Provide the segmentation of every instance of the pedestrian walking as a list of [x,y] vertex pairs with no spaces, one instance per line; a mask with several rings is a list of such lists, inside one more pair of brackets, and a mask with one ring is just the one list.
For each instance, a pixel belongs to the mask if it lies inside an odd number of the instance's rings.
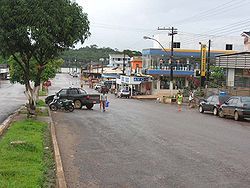
[[194,100],[194,95],[193,91],[190,91],[189,96],[189,107],[192,108],[194,106],[192,104]]
[[107,95],[105,91],[102,91],[102,94],[100,96],[100,110],[104,110],[102,111],[105,112],[107,99]]
[[179,90],[177,95],[177,99],[178,109],[179,112],[182,111],[182,108],[183,96],[180,90]]

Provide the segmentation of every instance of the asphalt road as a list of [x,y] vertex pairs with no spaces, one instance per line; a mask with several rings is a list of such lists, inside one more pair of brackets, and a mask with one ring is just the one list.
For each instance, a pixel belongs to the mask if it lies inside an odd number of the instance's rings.
[[9,84],[11,83],[7,80],[0,80],[0,102],[1,106],[0,111],[0,124],[12,113],[16,110],[22,105],[25,104],[26,100],[26,98],[23,92],[24,92],[24,86],[23,86],[19,84]]
[[[130,99],[118,99],[111,95],[109,96],[110,106],[108,111],[104,113],[100,111],[98,106],[95,106],[93,110],[76,110],[72,113],[58,112],[52,113],[55,122],[59,147],[61,151],[66,178],[67,183],[70,188],[97,187],[136,187],[147,188],[156,187],[182,187],[193,188],[200,187],[209,188],[213,187],[228,188],[250,188],[250,121],[236,122],[231,119],[223,119],[215,117],[211,114],[200,114],[195,110],[184,107],[182,112],[178,112],[176,106],[156,103],[153,101],[142,101]],[[68,86],[77,81],[67,76],[59,75],[53,82],[52,91],[56,90],[64,85]]]

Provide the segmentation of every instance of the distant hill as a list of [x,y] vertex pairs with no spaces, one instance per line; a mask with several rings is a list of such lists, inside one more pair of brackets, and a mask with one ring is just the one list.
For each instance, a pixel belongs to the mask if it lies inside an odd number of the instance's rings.
[[[97,45],[93,45],[89,46],[78,49],[73,50],[71,49],[67,51],[63,52],[63,55],[62,53],[61,58],[65,60],[65,64],[64,65],[65,67],[78,66],[84,66],[91,63],[94,64],[100,64],[100,59],[103,58],[104,58],[104,64],[108,64],[109,53],[110,54],[118,53],[122,54],[124,53],[114,49],[112,49],[108,47],[100,48],[99,49]],[[130,56],[137,55],[141,55],[141,52],[129,50],[125,50],[125,53]]]

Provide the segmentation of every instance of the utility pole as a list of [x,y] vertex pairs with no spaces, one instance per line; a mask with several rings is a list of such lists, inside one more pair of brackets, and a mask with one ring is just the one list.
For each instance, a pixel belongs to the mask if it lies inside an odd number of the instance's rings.
[[171,48],[170,63],[170,89],[171,95],[172,97],[173,85],[173,61],[174,57],[173,59],[174,55],[174,35],[176,35],[178,33],[176,28],[172,27],[171,28],[167,28],[163,27],[163,28],[158,27],[158,31],[159,30],[169,31],[168,35],[171,36]]
[[124,76],[125,74],[125,49],[123,52],[124,57],[123,58],[123,70],[122,71]]
[[210,62],[211,58],[211,40],[209,40],[208,47],[208,55],[207,59],[208,57],[207,62],[207,80],[209,83],[210,71],[210,64],[211,60]]

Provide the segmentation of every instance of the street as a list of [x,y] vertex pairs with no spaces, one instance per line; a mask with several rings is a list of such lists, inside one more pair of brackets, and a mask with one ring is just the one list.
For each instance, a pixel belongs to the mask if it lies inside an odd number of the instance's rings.
[[[250,120],[237,122],[232,119],[222,119],[211,114],[201,114],[195,109],[190,109],[184,106],[182,112],[178,112],[177,106],[157,103],[153,101],[142,101],[130,99],[117,99],[113,95],[109,95],[110,106],[105,113],[101,112],[97,104],[93,110],[76,110],[72,113],[58,112],[53,112],[52,115],[55,122],[57,137],[61,153],[67,183],[69,188],[84,187],[165,187],[185,187],[189,188],[200,187],[237,187],[246,188],[250,186]],[[53,81],[50,90],[51,94],[63,87],[79,87],[79,82],[68,75],[58,75]],[[85,89],[89,92],[95,92],[94,90]]]
[[2,123],[7,117],[21,106],[21,105],[25,104],[26,100],[26,98],[24,94],[24,90],[25,90],[24,86],[19,84],[12,84],[7,80],[0,80],[0,102],[2,107],[0,109],[0,123]]

